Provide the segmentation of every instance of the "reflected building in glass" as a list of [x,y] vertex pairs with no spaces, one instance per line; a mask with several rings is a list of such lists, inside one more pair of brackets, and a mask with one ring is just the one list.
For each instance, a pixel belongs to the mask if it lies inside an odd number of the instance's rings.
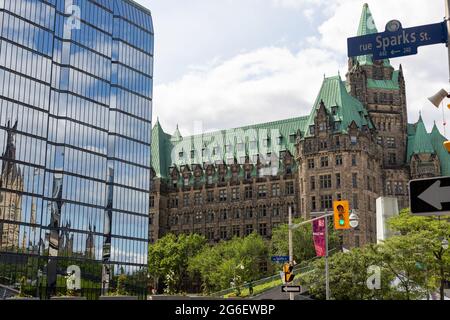
[[14,286],[24,275],[32,289],[31,294],[47,297],[65,292],[67,268],[72,265],[80,266],[82,281],[81,293],[91,299],[116,289],[118,275],[125,274],[127,291],[134,294],[145,294],[148,239],[148,221],[150,178],[150,156],[153,67],[153,30],[151,12],[130,0],[0,0],[0,274],[0,285]]

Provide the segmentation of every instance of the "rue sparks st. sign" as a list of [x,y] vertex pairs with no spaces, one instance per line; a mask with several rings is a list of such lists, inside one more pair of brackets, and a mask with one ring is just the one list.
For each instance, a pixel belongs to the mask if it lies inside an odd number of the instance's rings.
[[348,40],[348,57],[354,57],[364,55],[373,55],[374,60],[379,60],[417,54],[418,52],[418,47],[423,46],[441,43],[447,43],[448,37],[447,27],[445,22],[403,29],[401,23],[396,20],[392,20],[386,26],[385,32],[350,38]]
[[440,177],[438,178],[422,179],[410,181],[409,185],[410,193],[410,203],[411,213],[415,215],[422,215],[426,216],[431,215],[450,215],[450,177]]

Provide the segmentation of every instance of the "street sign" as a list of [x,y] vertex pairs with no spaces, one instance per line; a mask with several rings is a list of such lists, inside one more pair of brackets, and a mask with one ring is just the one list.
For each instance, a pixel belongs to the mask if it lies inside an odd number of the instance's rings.
[[296,292],[300,293],[302,290],[301,286],[282,286],[281,289],[282,292],[290,293],[291,292]]
[[271,261],[272,259],[272,262],[282,263],[289,262],[289,256],[272,256]]
[[438,215],[450,215],[450,177],[439,177],[437,178],[415,180],[409,181],[410,203],[411,213],[419,216]]
[[396,20],[392,20],[386,26],[386,31],[381,33],[371,34],[363,36],[353,37],[348,39],[348,57],[354,57],[364,55],[373,55],[374,60],[379,60],[417,54],[418,52],[418,47],[423,46],[441,43],[447,43],[448,36],[446,24],[445,22],[414,27],[403,29],[401,23]]

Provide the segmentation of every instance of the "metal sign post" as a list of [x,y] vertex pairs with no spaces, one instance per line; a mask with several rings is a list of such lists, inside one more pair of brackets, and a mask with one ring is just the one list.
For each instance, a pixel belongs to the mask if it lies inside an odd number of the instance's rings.
[[328,258],[329,254],[328,245],[328,218],[327,211],[325,211],[325,217],[324,215],[325,223],[325,266],[326,286],[326,300],[330,300],[330,296],[329,277],[329,271]]
[[[288,220],[289,228],[288,236],[289,240],[289,262],[292,267],[294,262],[293,251],[293,244],[292,225],[292,208],[293,207],[289,206],[289,215]],[[290,300],[294,300],[294,295],[291,291],[289,294],[290,296]]]

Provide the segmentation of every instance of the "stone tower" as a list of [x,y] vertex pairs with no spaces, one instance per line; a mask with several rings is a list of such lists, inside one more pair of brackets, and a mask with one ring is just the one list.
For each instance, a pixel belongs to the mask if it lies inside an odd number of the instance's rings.
[[[347,78],[347,90],[365,106],[377,131],[377,142],[382,146],[383,154],[383,185],[409,180],[409,171],[407,167],[407,152],[408,126],[405,82],[401,64],[398,70],[395,70],[388,59],[374,61],[370,55],[349,58]],[[378,32],[372,15],[369,6],[364,4],[357,35],[362,36]],[[405,186],[398,190],[405,190],[399,194],[399,205],[405,208],[408,204]],[[384,189],[382,194],[387,193]]]
[[17,164],[13,163],[16,158],[15,135],[17,128],[17,122],[11,127],[8,121],[7,138],[7,144],[4,152],[2,156],[3,160],[0,178],[0,187],[5,188],[11,191],[0,191],[0,250],[12,250],[20,246],[19,231],[19,226],[18,222],[21,222],[22,216],[21,208],[22,198],[21,193],[24,187],[23,178],[21,171]]

